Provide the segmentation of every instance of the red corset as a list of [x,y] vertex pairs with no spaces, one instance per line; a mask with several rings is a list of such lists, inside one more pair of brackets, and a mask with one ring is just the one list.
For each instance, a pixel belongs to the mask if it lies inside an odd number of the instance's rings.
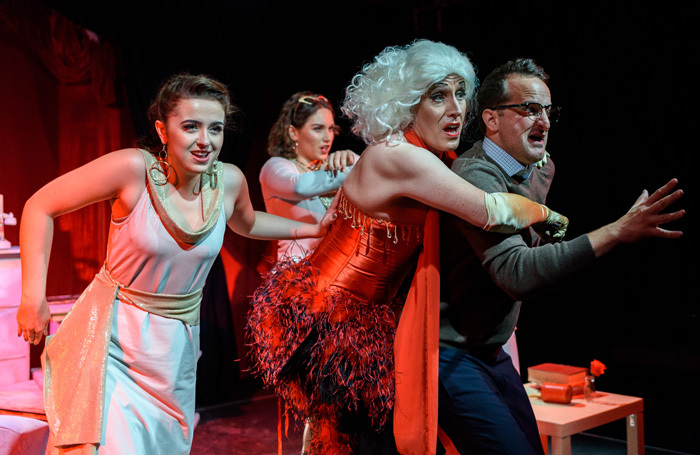
[[423,238],[423,226],[399,225],[370,217],[361,212],[342,194],[338,210],[339,216],[326,236],[317,247],[309,260],[312,266],[318,269],[320,274],[318,282],[319,289],[330,286],[345,290],[358,300],[368,302],[387,302],[392,300],[406,275],[415,263]]

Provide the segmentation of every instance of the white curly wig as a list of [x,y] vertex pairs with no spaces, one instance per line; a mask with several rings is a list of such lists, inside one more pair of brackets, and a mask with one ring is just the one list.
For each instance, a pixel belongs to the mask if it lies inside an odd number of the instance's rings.
[[355,75],[347,88],[344,102],[341,110],[352,122],[351,131],[369,144],[388,139],[395,133],[402,140],[404,131],[411,125],[414,119],[414,108],[431,86],[454,74],[465,78],[467,102],[471,107],[478,82],[474,68],[467,56],[452,46],[438,42],[422,39],[403,47],[391,46],[386,48],[370,63],[365,65],[360,73]]

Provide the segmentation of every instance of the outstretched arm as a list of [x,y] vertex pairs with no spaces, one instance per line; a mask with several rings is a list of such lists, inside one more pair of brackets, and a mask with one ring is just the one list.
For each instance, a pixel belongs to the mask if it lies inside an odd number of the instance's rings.
[[274,196],[282,199],[298,201],[330,193],[338,189],[342,184],[347,174],[346,172],[335,172],[335,170],[321,170],[300,174],[292,162],[283,158],[273,157],[267,161],[261,170],[259,179],[268,196]]
[[457,175],[444,165],[436,156],[424,149],[407,144],[402,144],[398,146],[386,148],[388,159],[382,160],[377,164],[383,168],[396,193],[415,199],[437,209],[451,213],[480,228],[495,232],[513,233],[532,225],[543,224],[547,226],[552,236],[560,239],[568,226],[568,219],[544,206],[518,195],[503,193],[485,193]]
[[600,228],[588,234],[596,256],[600,257],[618,245],[632,243],[648,238],[658,237],[671,239],[681,237],[683,232],[664,230],[660,225],[675,221],[684,216],[686,210],[680,210],[669,213],[660,213],[684,195],[682,190],[673,190],[678,184],[677,179],[673,179],[654,192],[650,197],[645,189],[635,203],[626,214],[616,221]]
[[228,164],[224,166],[225,190],[225,204],[228,226],[235,232],[246,237],[258,239],[279,239],[316,238],[324,236],[336,217],[337,197],[322,219],[320,223],[316,224],[305,223],[259,211],[254,210],[251,203],[246,179],[242,172],[235,166]]

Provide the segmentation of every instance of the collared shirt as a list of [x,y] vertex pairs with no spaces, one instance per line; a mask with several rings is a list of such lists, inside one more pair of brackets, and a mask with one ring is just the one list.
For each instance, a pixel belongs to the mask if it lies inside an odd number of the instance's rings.
[[530,165],[524,166],[504,150],[488,138],[483,138],[483,151],[500,166],[509,177],[517,178],[520,180],[528,180],[535,165]]

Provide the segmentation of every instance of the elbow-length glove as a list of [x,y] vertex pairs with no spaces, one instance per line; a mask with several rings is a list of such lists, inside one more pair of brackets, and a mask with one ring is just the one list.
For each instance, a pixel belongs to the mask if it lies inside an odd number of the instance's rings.
[[496,192],[498,193],[485,193],[485,203],[489,219],[483,229],[487,231],[502,233],[514,233],[530,226],[539,234],[550,240],[559,241],[563,239],[569,223],[568,218],[556,212],[541,204],[532,201],[522,196],[510,193]]

